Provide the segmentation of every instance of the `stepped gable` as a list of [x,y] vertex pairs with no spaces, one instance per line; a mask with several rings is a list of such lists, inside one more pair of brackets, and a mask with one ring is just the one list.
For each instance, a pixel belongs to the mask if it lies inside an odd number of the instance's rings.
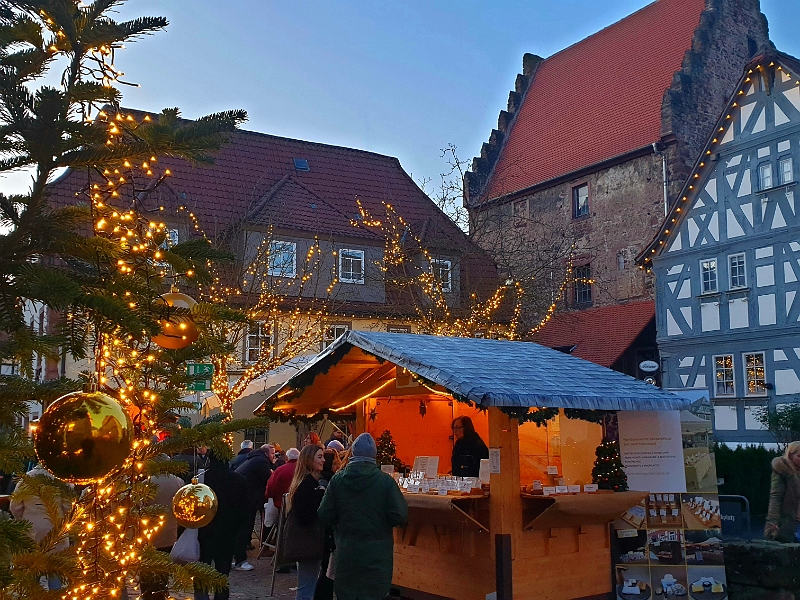
[[[465,200],[468,206],[528,188],[584,168],[648,146],[660,140],[662,135],[662,104],[688,51],[692,50],[694,38],[706,9],[706,0],[658,0],[622,20],[540,62],[526,54],[529,67],[517,80],[518,87],[509,97],[509,110],[501,113],[498,126],[465,179]],[[708,0],[710,6],[717,0]]]
[[[213,154],[214,164],[198,164],[166,156],[157,161],[159,171],[168,168],[173,172],[160,187],[138,199],[144,209],[157,211],[163,205],[167,215],[182,205],[193,212],[206,232],[212,236],[223,235],[253,211],[276,184],[288,175],[293,181],[284,191],[286,202],[293,197],[303,197],[303,202],[314,196],[323,200],[327,206],[328,219],[335,219],[343,234],[342,218],[332,216],[333,210],[346,219],[358,218],[357,197],[375,218],[383,219],[385,212],[382,202],[387,201],[408,223],[422,223],[430,219],[438,222],[448,238],[465,241],[466,235],[443,215],[434,202],[423,192],[403,169],[397,158],[355,149],[240,130],[229,134],[229,141]],[[50,198],[54,205],[69,205],[81,200],[75,196],[86,184],[86,171],[68,171],[50,186]],[[294,216],[293,229],[316,231],[319,215],[318,211],[298,211]],[[308,171],[296,170],[294,158],[308,161]],[[122,109],[123,114],[144,115],[138,111]],[[347,234],[359,237],[356,226]]]

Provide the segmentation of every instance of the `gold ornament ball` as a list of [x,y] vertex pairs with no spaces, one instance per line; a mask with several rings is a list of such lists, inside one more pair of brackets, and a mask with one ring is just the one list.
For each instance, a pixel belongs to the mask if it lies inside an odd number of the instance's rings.
[[191,483],[180,488],[173,497],[172,510],[178,524],[186,528],[192,529],[204,527],[212,521],[218,509],[218,501],[214,492],[207,485],[199,483],[195,477]]
[[79,484],[87,484],[101,479],[113,471],[121,467],[131,453],[134,433],[131,419],[125,410],[116,400],[100,392],[75,392],[63,396],[52,403],[44,412],[34,433],[34,447],[39,462],[59,479]]
[[[176,350],[184,348],[188,346],[199,338],[199,331],[191,317],[187,315],[170,315],[169,318],[160,319],[161,332],[152,338],[152,341],[162,348]],[[157,301],[169,307],[189,309],[196,305],[196,301],[188,295],[177,292],[170,292],[161,296]]]

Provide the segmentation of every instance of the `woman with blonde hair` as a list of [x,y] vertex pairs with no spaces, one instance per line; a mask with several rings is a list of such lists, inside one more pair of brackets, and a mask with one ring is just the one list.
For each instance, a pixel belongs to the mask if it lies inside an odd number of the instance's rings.
[[783,542],[789,542],[800,541],[800,485],[800,441],[793,441],[788,445],[784,455],[774,459],[772,463],[772,475],[770,497],[765,533],[765,537]]
[[[287,514],[291,512],[293,516],[287,516],[287,522],[291,517],[295,520],[298,527],[294,535],[307,536],[319,536],[321,540],[292,540],[292,542],[302,544],[306,542],[312,545],[318,542],[321,548],[322,529],[318,525],[317,511],[324,495],[325,489],[320,483],[320,478],[325,462],[322,446],[312,444],[303,447],[295,467],[295,471],[287,497]],[[313,600],[315,588],[320,572],[322,552],[318,559],[297,561],[298,583],[295,600]]]

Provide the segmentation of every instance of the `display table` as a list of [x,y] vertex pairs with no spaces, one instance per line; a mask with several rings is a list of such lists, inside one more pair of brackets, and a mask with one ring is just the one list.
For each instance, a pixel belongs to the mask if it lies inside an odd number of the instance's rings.
[[646,492],[631,491],[614,493],[601,491],[596,493],[556,496],[531,495],[523,493],[523,521],[525,530],[532,529],[542,530],[556,527],[581,526],[595,524],[607,524],[621,515],[629,508],[638,504],[647,496]]

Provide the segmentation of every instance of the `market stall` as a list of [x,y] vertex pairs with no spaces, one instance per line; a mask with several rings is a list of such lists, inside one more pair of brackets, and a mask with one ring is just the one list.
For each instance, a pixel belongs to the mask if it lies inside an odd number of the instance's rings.
[[[355,433],[369,431],[376,437],[390,430],[400,460],[409,464],[428,456],[437,471],[398,480],[409,503],[409,524],[396,532],[393,584],[406,589],[458,600],[482,600],[496,589],[496,561],[511,558],[514,598],[608,598],[613,589],[609,523],[645,498],[650,490],[619,492],[597,491],[590,478],[596,449],[603,440],[602,426],[574,415],[583,411],[675,411],[687,407],[688,400],[611,370],[532,343],[352,331],[345,334],[273,394],[255,413],[271,410],[299,417],[350,415],[355,421]],[[447,477],[453,445],[450,426],[454,418],[469,416],[490,449],[490,460],[484,462],[484,486],[476,479]],[[499,556],[495,550],[498,535],[510,542],[510,556]],[[550,419],[530,423],[529,415],[545,408]],[[564,570],[567,564],[580,565],[580,569]]]

